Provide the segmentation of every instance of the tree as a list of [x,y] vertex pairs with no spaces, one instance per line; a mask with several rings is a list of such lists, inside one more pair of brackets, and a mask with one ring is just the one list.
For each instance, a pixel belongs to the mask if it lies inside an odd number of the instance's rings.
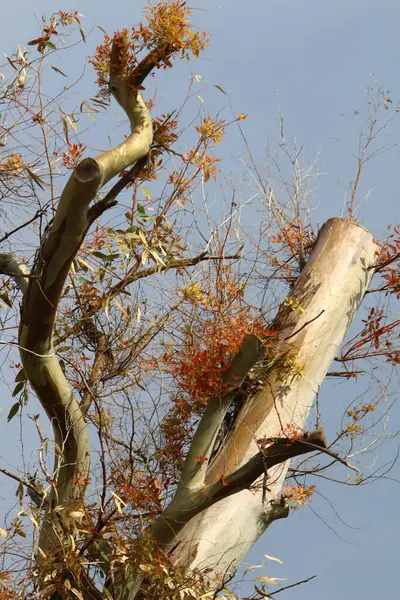
[[[399,297],[400,235],[396,228],[381,246],[354,220],[358,181],[377,133],[376,111],[392,102],[385,90],[378,89],[361,147],[358,173],[350,195],[347,219],[331,219],[315,234],[304,202],[307,195],[297,153],[286,144],[282,129],[282,143],[294,170],[294,186],[287,182],[288,200],[284,205],[253,164],[256,180],[265,200],[267,216],[258,241],[237,229],[235,196],[225,223],[216,227],[213,213],[194,204],[196,185],[212,184],[217,175],[217,160],[210,152],[222,140],[225,129],[246,119],[241,113],[230,122],[204,114],[195,125],[197,140],[193,146],[182,122],[192,90],[179,108],[154,119],[154,101],[143,101],[141,91],[151,73],[171,68],[174,57],[198,56],[207,43],[207,35],[191,28],[187,4],[172,0],[149,6],[144,24],[106,36],[90,61],[98,74],[98,95],[74,109],[68,96],[49,99],[43,90],[48,68],[62,78],[65,73],[51,62],[69,28],[76,27],[85,40],[78,12],[59,12],[44,23],[40,36],[27,43],[35,53],[19,50],[7,59],[13,72],[1,89],[11,143],[4,143],[0,169],[2,196],[20,199],[16,217],[25,216],[1,236],[2,244],[17,240],[0,256],[5,347],[18,346],[21,364],[15,365],[15,398],[7,419],[30,417],[39,438],[36,475],[1,471],[17,481],[21,505],[26,487],[35,506],[21,510],[1,530],[10,557],[2,574],[2,597],[97,598],[210,598],[225,584],[247,550],[274,520],[288,516],[289,506],[303,503],[314,489],[302,483],[305,475],[322,473],[338,462],[355,471],[354,485],[364,480],[350,459],[375,413],[381,418],[385,382],[400,360],[396,337],[399,324],[379,304],[370,308],[360,332],[341,345],[375,273],[383,279],[376,292]],[[336,440],[327,440],[320,426],[309,432],[309,415],[320,386],[334,358],[345,366],[333,375],[353,379],[367,359],[384,362],[388,368],[375,397],[349,407]],[[77,130],[83,115],[100,118],[109,108],[112,95],[129,119],[131,132],[120,144],[87,158]],[[25,537],[27,515],[34,526],[24,568],[13,573],[11,558],[19,539]],[[32,389],[49,419],[24,413]],[[289,467],[297,485],[282,489]],[[25,255],[16,256],[18,238],[25,242]],[[260,276],[259,261],[269,267],[267,278]],[[290,459],[307,454],[306,460],[291,466]],[[257,598],[266,595],[262,576]],[[19,322],[18,339],[9,324]],[[63,180],[66,168],[72,170],[66,185]],[[309,463],[308,454],[317,455],[317,462]],[[178,141],[190,148],[181,153]]]

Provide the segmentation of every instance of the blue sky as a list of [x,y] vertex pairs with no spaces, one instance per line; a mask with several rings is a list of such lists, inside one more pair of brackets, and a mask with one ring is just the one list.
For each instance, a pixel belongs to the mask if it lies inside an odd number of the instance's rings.
[[[249,0],[245,2],[198,0],[197,24],[211,33],[211,46],[200,61],[191,64],[191,68],[211,85],[204,97],[206,110],[212,112],[224,107],[227,99],[210,84],[217,84],[227,91],[236,111],[249,114],[243,126],[255,156],[261,165],[265,162],[265,146],[278,140],[278,116],[277,93],[287,132],[303,147],[304,160],[314,160],[318,153],[318,171],[322,173],[313,196],[315,223],[321,223],[327,218],[341,213],[344,197],[343,185],[354,179],[356,167],[357,137],[362,121],[348,117],[366,107],[365,88],[377,81],[392,92],[393,101],[400,99],[399,65],[400,41],[398,30],[400,19],[400,3],[396,0],[302,0]],[[316,498],[312,506],[325,523],[306,508],[274,524],[246,559],[249,564],[258,564],[263,553],[279,557],[285,564],[269,563],[267,575],[288,578],[287,584],[317,574],[313,582],[283,593],[282,597],[296,600],[361,598],[371,600],[384,594],[394,598],[398,586],[397,570],[400,523],[397,506],[400,489],[395,481],[383,481],[364,488],[348,488],[326,483],[321,485],[321,492],[329,498],[338,514],[351,528],[342,524],[324,499]],[[11,2],[3,0],[0,30],[1,50],[10,53],[15,46],[35,37],[38,30],[35,18],[58,9],[76,9],[85,15],[83,23],[87,32],[99,24],[110,32],[138,21],[145,2],[82,0],[77,4],[58,5],[49,0]],[[399,148],[395,146],[391,151],[379,156],[367,166],[361,186],[361,196],[372,191],[360,214],[362,223],[379,238],[388,223],[399,222],[398,174]],[[165,77],[160,77],[158,90],[170,107],[179,102],[181,91],[187,86],[189,73],[187,65],[180,65]],[[338,397],[358,392],[348,387],[328,385],[322,390],[324,402],[334,407]],[[91,53],[100,34],[95,31],[88,38],[88,49],[81,48],[69,58],[71,71],[82,66],[76,58]],[[244,149],[232,143],[222,151],[232,174],[238,168],[234,158]],[[393,121],[385,131],[382,144],[395,145],[399,137],[399,122]],[[97,134],[107,136],[106,122],[103,118],[104,128]],[[11,399],[7,397],[0,403],[7,408]],[[390,474],[399,477],[399,467]],[[91,72],[84,75],[92,82]]]

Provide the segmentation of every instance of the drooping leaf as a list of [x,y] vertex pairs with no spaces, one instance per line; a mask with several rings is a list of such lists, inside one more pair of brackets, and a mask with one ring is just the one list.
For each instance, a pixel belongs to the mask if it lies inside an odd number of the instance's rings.
[[0,293],[0,300],[2,300],[7,306],[11,308],[13,305],[12,301],[8,294],[6,293]]
[[15,397],[23,388],[25,384],[25,381],[20,381],[16,386],[13,391],[12,396]]
[[286,579],[284,578],[274,578],[276,577],[271,578],[266,576],[260,576],[256,578],[256,579],[265,583],[270,583],[268,584],[279,586],[280,584],[276,582],[282,581],[286,581]]
[[21,406],[19,402],[17,402],[12,406],[10,410],[7,418],[7,422],[8,422],[18,413],[20,406]]
[[141,185],[140,188],[144,195],[150,200],[152,200],[152,196],[148,189],[145,186]]
[[278,558],[265,554],[264,553],[264,557],[268,559],[269,560],[277,562],[281,564],[283,564],[283,562]]
[[215,87],[225,95],[228,95],[223,89],[222,87],[216,84],[214,84]]
[[61,71],[61,70],[56,67],[52,65],[49,66],[56,72],[62,75],[62,76],[67,77],[67,75]]
[[69,144],[68,126],[66,119],[65,117],[63,120],[63,130],[66,143]]
[[27,381],[27,377],[24,368],[21,368],[18,372],[15,378],[15,382],[23,382]]
[[20,505],[22,505],[23,500],[24,496],[24,487],[21,481],[18,486],[16,491],[16,495],[18,499]]

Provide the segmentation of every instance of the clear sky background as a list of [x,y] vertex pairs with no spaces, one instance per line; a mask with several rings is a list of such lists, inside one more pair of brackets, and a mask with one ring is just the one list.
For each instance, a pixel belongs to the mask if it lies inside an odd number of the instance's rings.
[[[325,174],[318,179],[313,198],[315,224],[340,214],[345,197],[342,185],[354,180],[356,169],[357,135],[361,123],[346,116],[366,107],[365,88],[376,80],[392,91],[393,101],[400,99],[399,63],[400,49],[400,3],[396,0],[271,0],[223,1],[199,0],[195,22],[211,34],[211,46],[200,61],[191,63],[190,68],[211,84],[216,83],[229,93],[235,111],[249,114],[243,127],[256,157],[263,164],[266,143],[277,143],[277,92],[288,136],[295,136],[299,145],[304,145],[303,159],[313,160],[319,154],[317,171]],[[283,593],[280,598],[301,600],[374,599],[384,595],[391,599],[398,595],[398,562],[400,535],[399,503],[400,487],[395,480],[379,482],[364,488],[349,488],[325,483],[319,489],[329,498],[343,523],[325,500],[317,497],[312,504],[317,516],[307,507],[283,521],[277,521],[245,560],[250,564],[258,564],[263,553],[279,557],[285,564],[269,563],[267,575],[288,578],[288,584],[317,574],[315,581]],[[140,21],[144,0],[129,1],[81,0],[76,4],[59,4],[51,0],[3,0],[0,27],[0,49],[6,53],[36,36],[38,29],[35,19],[59,9],[76,9],[85,15],[83,23],[86,32],[100,24],[109,32]],[[371,195],[361,209],[361,221],[379,238],[389,223],[398,223],[400,215],[398,188],[400,152],[395,146],[391,151],[376,158],[365,170],[360,197],[371,190]],[[188,65],[180,65],[166,76],[157,79],[158,90],[170,107],[179,104],[188,81]],[[91,54],[101,35],[95,31],[88,39],[87,47],[62,58],[73,73],[83,69],[85,55]],[[338,398],[359,393],[356,387],[326,385],[322,390],[321,401],[336,408]],[[210,113],[226,106],[226,98],[214,87],[205,97],[206,108]],[[8,436],[5,418],[12,401],[7,389],[1,399],[3,440],[11,450],[13,442]],[[384,133],[382,144],[395,145],[399,138],[399,124],[395,120]],[[229,169],[235,174],[235,158],[242,149],[231,144],[223,149]],[[109,134],[104,120],[104,129],[98,131],[98,139]],[[89,85],[94,79],[89,69],[85,75]],[[393,478],[400,477],[397,465],[391,473]],[[392,431],[396,430],[396,414],[394,410]]]

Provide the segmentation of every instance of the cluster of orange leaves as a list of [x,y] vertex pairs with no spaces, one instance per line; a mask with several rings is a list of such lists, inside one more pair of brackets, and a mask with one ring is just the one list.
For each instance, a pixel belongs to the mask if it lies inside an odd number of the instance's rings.
[[102,44],[98,46],[94,55],[90,60],[95,69],[101,97],[105,98],[109,96],[108,83],[110,68],[111,49],[114,43],[118,43],[120,50],[123,54],[124,59],[121,63],[121,76],[128,78],[138,63],[138,55],[143,52],[152,53],[157,67],[170,68],[172,64],[170,59],[180,51],[182,58],[189,58],[190,54],[197,57],[207,44],[207,34],[202,31],[193,32],[188,17],[192,12],[185,2],[178,0],[161,0],[155,4],[146,6],[146,24],[141,23],[130,30],[125,29],[116,33],[112,39],[106,33]]
[[354,437],[364,431],[364,427],[359,422],[368,414],[376,410],[376,406],[371,403],[367,404],[363,402],[358,408],[350,409],[346,412],[346,416],[352,419],[352,421],[348,422],[345,429],[345,434],[351,437]]
[[20,153],[12,153],[4,162],[0,162],[0,176],[4,176],[9,177],[14,176],[22,171],[24,164],[22,156]]
[[[188,58],[190,53],[197,58],[208,42],[207,35],[204,31],[193,32],[188,17],[191,15],[192,11],[185,1],[177,0],[163,1],[147,6],[147,25],[140,24],[138,29],[133,36],[138,42],[142,42],[145,48],[151,50],[162,47],[172,48],[173,52],[181,52],[183,57]],[[165,66],[171,66],[165,57],[164,62]]]
[[235,279],[231,279],[222,283],[223,287],[230,290],[230,296],[235,299],[231,302],[221,303],[220,294],[204,294],[196,283],[184,289],[184,297],[195,306],[197,317],[192,320],[193,325],[186,329],[182,342],[176,347],[165,351],[159,359],[159,368],[173,377],[176,392],[172,400],[172,407],[161,424],[165,440],[162,456],[164,474],[172,481],[182,466],[187,444],[194,432],[198,419],[211,398],[223,396],[227,391],[227,385],[224,380],[224,374],[229,367],[233,358],[237,353],[243,340],[251,333],[257,335],[268,346],[271,342],[271,332],[266,324],[252,314],[251,309],[243,304],[241,296],[242,292]]
[[[139,469],[135,469],[132,474],[131,469],[128,465],[115,461],[110,476],[110,482],[112,487],[123,501],[130,504],[134,510],[140,512],[144,520],[149,523],[153,522],[155,518],[159,516],[163,510],[162,495],[164,483],[160,478],[157,478]],[[138,523],[138,527],[143,527],[143,523]]]
[[74,169],[79,163],[87,147],[81,142],[76,143],[68,143],[68,150],[62,154],[62,162],[63,166],[69,169]]
[[211,140],[216,146],[223,139],[225,122],[222,120],[218,120],[214,118],[210,115],[205,115],[202,120],[199,126],[195,126],[195,130],[200,134],[200,140]]
[[294,510],[298,509],[302,505],[307,505],[310,501],[314,491],[316,487],[315,485],[308,486],[302,485],[297,485],[289,484],[284,487],[282,491],[282,495],[291,508]]

